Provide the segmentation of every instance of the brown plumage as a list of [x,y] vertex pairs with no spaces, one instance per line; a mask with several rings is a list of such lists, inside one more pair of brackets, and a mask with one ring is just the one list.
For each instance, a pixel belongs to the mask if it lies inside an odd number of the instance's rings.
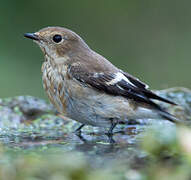
[[35,33],[26,33],[25,37],[32,39],[40,46],[45,56],[45,60],[42,66],[43,80],[43,85],[47,93],[50,100],[55,106],[59,112],[67,115],[67,116],[84,124],[89,124],[95,126],[101,126],[106,127],[111,126],[110,133],[118,122],[126,122],[131,119],[146,118],[155,118],[160,116],[171,121],[178,121],[175,117],[167,112],[153,101],[153,99],[176,105],[174,102],[158,96],[147,88],[148,86],[133,76],[117,68],[102,56],[90,49],[88,45],[84,42],[80,36],[68,29],[59,27],[47,27]]

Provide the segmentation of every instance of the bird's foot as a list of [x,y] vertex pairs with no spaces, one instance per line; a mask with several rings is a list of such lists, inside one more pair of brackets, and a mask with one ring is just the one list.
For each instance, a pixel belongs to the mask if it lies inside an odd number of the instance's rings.
[[115,140],[113,138],[113,134],[107,134],[109,133],[105,134],[108,136],[109,142],[110,144],[114,144],[115,142]]
[[109,140],[109,141],[111,144],[115,143],[115,140],[113,138],[113,130],[116,126],[118,124],[113,122],[112,121],[111,126],[109,130],[106,134],[108,136]]

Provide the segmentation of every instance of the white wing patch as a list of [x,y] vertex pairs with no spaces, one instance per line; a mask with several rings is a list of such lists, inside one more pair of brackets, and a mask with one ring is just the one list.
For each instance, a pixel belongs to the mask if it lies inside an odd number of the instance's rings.
[[105,84],[110,85],[114,85],[123,80],[127,82],[129,84],[135,87],[135,85],[131,82],[128,80],[129,79],[125,77],[121,72],[117,72],[115,75],[115,78]]
[[145,89],[148,89],[149,87],[146,83],[145,85]]

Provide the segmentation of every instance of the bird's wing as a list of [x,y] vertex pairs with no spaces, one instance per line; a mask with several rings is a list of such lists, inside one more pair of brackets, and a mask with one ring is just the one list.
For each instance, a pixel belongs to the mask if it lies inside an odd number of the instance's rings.
[[148,89],[149,87],[148,85],[140,81],[140,80],[125,72],[121,72],[127,77],[125,78],[129,79],[129,81],[136,85],[139,89],[141,91],[149,98],[151,99],[155,99],[161,101],[174,105],[178,105],[177,104],[169,100],[159,96],[154,93]]
[[100,73],[88,71],[85,67],[78,65],[73,65],[75,66],[70,66],[68,69],[68,73],[71,77],[84,84],[92,87],[96,89],[105,93],[117,96],[122,96],[128,99],[131,99],[137,101],[135,102],[140,102],[145,103],[149,105],[151,105],[158,109],[160,107],[151,100],[153,99],[159,100],[161,101],[175,105],[175,103],[168,100],[164,98],[158,96],[154,93],[146,88],[148,87],[148,86],[132,76],[122,71],[114,72],[113,73],[109,72],[98,72]]

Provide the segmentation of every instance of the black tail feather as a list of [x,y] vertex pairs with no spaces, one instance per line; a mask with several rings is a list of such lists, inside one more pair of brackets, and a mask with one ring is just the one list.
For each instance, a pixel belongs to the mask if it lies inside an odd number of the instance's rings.
[[165,98],[161,97],[157,95],[151,91],[147,91],[149,90],[145,91],[144,90],[144,94],[149,98],[154,99],[168,103],[172,105],[177,105],[177,104]]
[[152,108],[154,108],[162,118],[166,119],[174,123],[181,123],[181,122],[178,118],[173,115],[169,113],[159,105],[152,101],[150,101],[150,106],[151,104]]
[[158,112],[160,116],[172,122],[178,124],[176,123],[181,123],[181,122],[178,118],[171,114],[163,110],[161,112],[161,110]]

